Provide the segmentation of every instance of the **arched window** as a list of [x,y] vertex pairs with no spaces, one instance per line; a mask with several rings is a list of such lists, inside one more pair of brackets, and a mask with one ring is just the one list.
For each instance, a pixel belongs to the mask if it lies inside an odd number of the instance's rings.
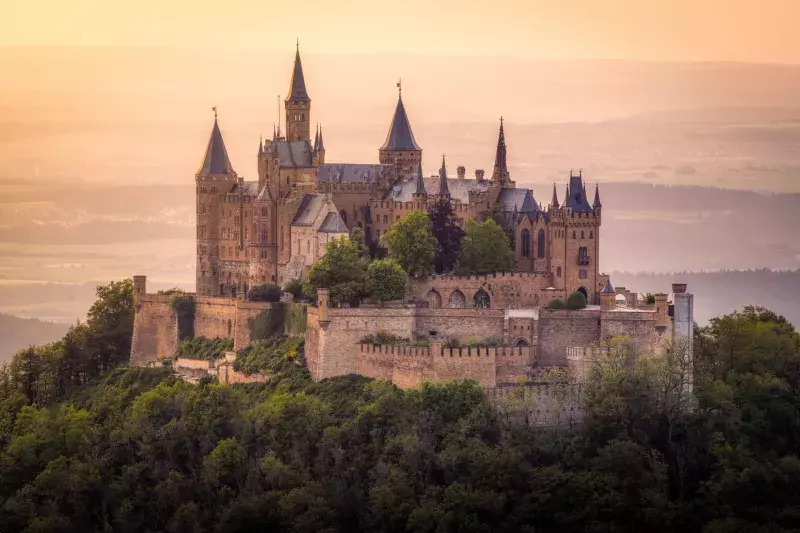
[[557,278],[561,278],[562,274],[562,269],[559,265],[556,270],[556,272]]
[[585,233],[583,230],[581,233],[581,239],[584,239],[585,237]]
[[589,239],[593,239],[593,231],[590,231],[589,234]]
[[515,343],[515,347],[521,348],[522,347],[529,347],[529,343],[524,339],[520,339]]
[[455,290],[449,297],[448,302],[448,306],[451,308],[464,308],[466,305],[465,299],[465,295],[459,290]]
[[531,249],[531,239],[529,230],[526,229],[522,231],[521,240],[521,255],[524,257],[530,257]]
[[442,302],[441,295],[437,291],[432,289],[427,293],[426,298],[429,304],[429,308],[441,308]]
[[284,251],[285,245],[285,231],[283,226],[281,226],[280,235],[280,249]]
[[537,254],[540,259],[545,258],[545,233],[543,229],[540,229],[537,236],[537,248],[538,246]]
[[576,232],[573,230],[572,238],[575,239],[576,237]]
[[307,242],[307,253],[310,253],[311,249],[311,241],[309,240],[305,242]]
[[478,290],[473,298],[473,303],[475,308],[490,308],[490,298],[488,294],[482,289]]

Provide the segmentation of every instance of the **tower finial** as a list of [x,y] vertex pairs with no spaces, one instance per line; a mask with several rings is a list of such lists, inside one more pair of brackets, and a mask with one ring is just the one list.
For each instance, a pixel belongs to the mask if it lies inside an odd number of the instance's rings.
[[217,107],[213,105],[212,110],[214,114],[215,122],[217,119]]
[[299,52],[299,37],[297,37],[296,40],[296,51]]
[[402,82],[401,78],[399,78],[397,84],[398,92],[400,98],[402,95]]

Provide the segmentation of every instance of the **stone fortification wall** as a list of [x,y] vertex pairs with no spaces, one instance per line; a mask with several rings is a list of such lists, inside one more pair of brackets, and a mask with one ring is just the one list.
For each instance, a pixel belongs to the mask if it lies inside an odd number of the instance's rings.
[[503,338],[505,313],[501,310],[489,309],[457,309],[443,308],[439,309],[423,308],[413,308],[415,319],[413,329],[402,336],[410,338],[413,334],[414,339],[446,342],[451,339],[455,339],[464,344],[472,340],[482,340],[492,337]]
[[479,290],[483,290],[490,296],[490,308],[495,309],[534,307],[544,305],[552,298],[565,298],[564,290],[545,291],[552,283],[551,274],[509,272],[467,276],[434,276],[412,283],[412,293],[414,298],[428,301],[432,308],[474,307],[474,296]]
[[540,309],[539,314],[539,340],[538,363],[542,366],[567,366],[566,354],[568,346],[588,346],[597,343],[600,339],[600,309],[566,310],[560,310]]
[[233,298],[201,296],[195,296],[195,310],[194,333],[195,337],[216,338],[216,337],[227,338],[231,338],[234,323],[236,319],[237,300]]
[[377,379],[389,381],[402,388],[414,388],[424,381],[442,381],[468,379],[476,380],[482,387],[488,388],[496,386],[498,382],[515,382],[520,378],[525,379],[535,358],[535,349],[530,347],[450,348],[435,343],[428,347],[398,346],[386,346],[367,344],[359,344],[351,348],[355,351],[356,373]]
[[567,350],[567,366],[569,381],[572,383],[585,383],[589,382],[592,372],[608,355],[608,349],[604,347],[569,347]]
[[143,294],[138,297],[137,301],[131,349],[131,366],[148,366],[148,362],[153,362],[165,357],[173,356],[177,348],[177,315],[170,305],[171,295],[149,295]]
[[614,311],[603,311],[601,315],[601,339],[605,341],[612,338],[625,336],[630,338],[635,355],[663,355],[671,329],[664,323],[659,323],[657,315],[654,311],[642,310],[621,309]]

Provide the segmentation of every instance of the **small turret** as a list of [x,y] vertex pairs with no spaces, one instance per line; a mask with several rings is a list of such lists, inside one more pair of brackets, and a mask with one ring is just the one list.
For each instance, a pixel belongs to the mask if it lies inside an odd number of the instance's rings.
[[322,126],[320,124],[319,128],[318,141],[318,145],[316,150],[318,154],[319,161],[320,165],[325,163],[325,151]]
[[443,154],[442,165],[439,172],[439,188],[437,194],[440,198],[450,198],[450,194],[447,179],[446,166],[445,157]]
[[324,326],[330,323],[329,311],[330,297],[330,292],[328,288],[318,288],[317,293],[318,317],[320,325]]
[[601,291],[600,296],[600,302],[601,310],[612,310],[616,308],[616,292],[609,279],[605,283]]
[[592,206],[594,208],[601,208],[602,206],[600,199],[599,192],[599,184],[596,184],[596,187],[594,200]]
[[133,296],[134,310],[138,311],[140,304],[141,299],[146,293],[146,275],[133,275]]
[[553,209],[558,209],[559,207],[559,203],[557,195],[556,185],[554,181],[553,191],[553,195],[551,203]]
[[263,156],[263,138],[264,137],[260,136],[258,151],[258,154],[259,158]]
[[418,170],[416,178],[415,189],[412,196],[418,199],[423,199],[427,198],[427,194],[424,183],[423,177],[423,173],[421,163],[418,167]]

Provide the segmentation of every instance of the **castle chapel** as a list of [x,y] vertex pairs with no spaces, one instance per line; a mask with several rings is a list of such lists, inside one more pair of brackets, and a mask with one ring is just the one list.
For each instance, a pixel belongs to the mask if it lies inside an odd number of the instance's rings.
[[271,138],[257,144],[258,181],[246,181],[237,175],[228,156],[216,116],[205,156],[196,176],[197,219],[197,253],[196,290],[198,295],[216,296],[246,293],[248,286],[266,283],[280,284],[303,277],[324,252],[326,242],[362,227],[368,245],[377,245],[393,223],[414,210],[424,210],[440,199],[448,200],[461,223],[471,219],[483,220],[497,205],[511,223],[518,271],[536,279],[537,288],[567,295],[577,290],[584,292],[590,304],[596,302],[606,277],[599,274],[599,242],[602,207],[597,187],[591,203],[581,176],[570,174],[562,204],[554,186],[549,206],[543,207],[528,188],[517,188],[508,171],[505,136],[501,118],[493,171],[489,178],[479,169],[468,180],[464,167],[457,168],[455,177],[449,177],[444,157],[437,176],[424,176],[421,164],[422,149],[416,142],[400,92],[385,142],[378,149],[378,163],[328,163],[321,127],[311,139],[311,100],[305,82],[298,48],[285,107],[285,131],[275,130]]

